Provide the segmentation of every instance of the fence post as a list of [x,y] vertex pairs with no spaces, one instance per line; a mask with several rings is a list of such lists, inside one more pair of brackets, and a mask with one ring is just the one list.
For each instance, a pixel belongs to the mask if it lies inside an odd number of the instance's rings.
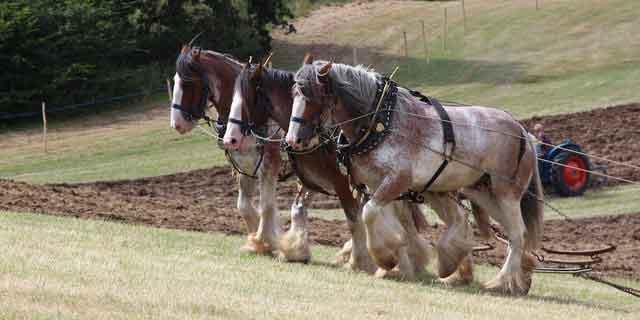
[[539,8],[539,0],[536,0],[536,10],[540,9]]
[[167,78],[166,80],[168,96],[170,101],[172,101],[172,96],[171,83],[169,79]]
[[404,41],[404,53],[405,57],[408,57],[408,47],[407,36],[406,31],[403,31]]
[[47,141],[47,125],[46,108],[46,104],[43,100],[42,102],[42,108],[43,128],[43,147],[44,153],[47,153],[48,152]]
[[357,48],[355,47],[353,47],[353,65],[357,65],[358,63],[357,52]]
[[467,30],[466,17],[465,0],[461,0],[462,9],[463,17],[463,27],[464,35],[466,35]]
[[430,63],[429,50],[426,37],[425,24],[424,20],[421,21],[422,27],[422,35],[424,46],[424,50],[425,58],[428,65]]
[[444,8],[443,16],[444,14],[443,19],[444,23],[443,24],[443,34],[442,41],[443,51],[446,51],[447,49],[446,40],[447,42],[447,7]]

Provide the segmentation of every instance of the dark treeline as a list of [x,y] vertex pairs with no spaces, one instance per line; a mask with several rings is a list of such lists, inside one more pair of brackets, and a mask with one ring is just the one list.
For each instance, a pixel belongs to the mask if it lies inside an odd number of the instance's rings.
[[45,100],[50,105],[72,104],[97,98],[139,91],[145,88],[161,86],[181,46],[199,32],[203,32],[197,43],[203,47],[231,53],[243,58],[252,55],[260,56],[270,49],[269,29],[286,24],[291,15],[283,0],[33,0],[2,0],[0,6],[0,113],[28,112],[38,109],[40,101]]

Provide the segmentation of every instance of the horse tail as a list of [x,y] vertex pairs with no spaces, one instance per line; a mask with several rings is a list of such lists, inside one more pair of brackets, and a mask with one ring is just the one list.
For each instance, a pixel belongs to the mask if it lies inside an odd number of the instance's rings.
[[526,228],[525,243],[526,250],[534,250],[538,248],[541,241],[543,230],[544,209],[543,202],[543,190],[538,168],[537,159],[538,156],[530,135],[528,141],[534,153],[533,174],[528,187],[523,196],[520,203],[522,216]]
[[419,233],[424,231],[428,228],[428,223],[424,215],[417,204],[415,203],[407,203],[410,211],[411,211],[411,216],[413,220],[414,224],[416,228]]

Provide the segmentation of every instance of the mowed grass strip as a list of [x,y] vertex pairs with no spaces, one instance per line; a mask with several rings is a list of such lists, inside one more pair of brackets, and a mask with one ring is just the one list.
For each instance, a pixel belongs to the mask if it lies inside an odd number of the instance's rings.
[[[367,275],[348,272],[330,265],[337,249],[317,246],[313,247],[314,261],[308,265],[282,263],[270,258],[238,254],[244,239],[219,235],[160,229],[106,222],[6,212],[0,212],[0,246],[4,248],[0,262],[0,319],[34,318],[87,319],[201,319],[207,318],[234,319],[260,318],[281,319],[301,318],[308,319],[408,319],[431,318],[466,319],[568,319],[634,319],[640,310],[637,300],[607,287],[568,276],[535,274],[533,290],[528,297],[512,298],[481,293],[477,284],[464,288],[445,288],[427,274],[420,281],[406,282],[374,279]],[[496,273],[495,268],[479,267],[477,278],[485,282]],[[638,286],[637,282],[613,279],[623,284]]]

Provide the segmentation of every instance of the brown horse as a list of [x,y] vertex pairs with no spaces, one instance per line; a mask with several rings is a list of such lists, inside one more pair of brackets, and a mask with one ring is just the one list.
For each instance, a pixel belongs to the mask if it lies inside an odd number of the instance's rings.
[[[177,73],[174,77],[174,85],[171,112],[171,126],[182,134],[189,132],[195,127],[199,119],[208,119],[206,111],[209,102],[215,107],[218,114],[218,121],[216,127],[220,140],[224,132],[232,98],[234,81],[242,69],[243,64],[228,55],[184,46],[176,62]],[[281,163],[278,143],[269,143],[259,146],[255,144],[248,144],[241,150],[227,153],[230,161],[239,171],[250,173],[238,175],[239,191],[237,207],[247,226],[249,235],[247,244],[241,250],[261,254],[271,254],[278,247],[277,242],[281,233],[275,205],[276,193],[276,184]],[[252,202],[257,190],[259,195],[259,206],[257,211]]]
[[[236,80],[233,101],[229,117],[228,129],[224,139],[225,147],[235,151],[251,133],[251,127],[264,125],[272,118],[282,129],[287,130],[291,113],[292,101],[291,90],[294,84],[292,72],[263,67],[264,63],[255,65],[247,64]],[[336,147],[334,143],[327,143],[306,151],[296,152],[290,151],[289,154],[300,179],[309,189],[327,193],[335,193],[340,200],[352,235],[352,241],[342,253],[347,253],[351,244],[350,262],[346,265],[357,270],[374,271],[376,267],[367,252],[365,230],[360,213],[362,206],[362,197],[355,196],[350,186],[347,176],[340,171],[336,159]],[[403,203],[396,203],[392,211],[400,215],[399,221],[408,232],[409,245],[407,252],[403,254],[399,268],[400,276],[406,278],[412,278],[414,273],[423,271],[427,260],[428,244],[418,233],[420,226],[425,223],[424,217],[415,204]],[[292,243],[301,243],[296,235],[301,230],[290,230],[291,236],[284,238],[281,247],[290,247]],[[298,217],[302,222],[306,217]]]
[[[378,74],[363,68],[314,60],[308,55],[295,76],[294,101],[287,142],[296,150],[306,138],[299,135],[307,126],[328,126],[328,121],[339,127],[350,144],[343,150],[352,150],[348,155],[352,164],[351,170],[354,181],[365,186],[372,198],[363,206],[363,217],[366,227],[368,249],[378,264],[387,267],[397,264],[398,251],[404,246],[402,227],[385,219],[384,209],[399,199],[419,199],[424,196],[429,201],[448,207],[451,217],[458,216],[459,206],[448,194],[459,191],[474,203],[481,228],[488,229],[488,214],[502,226],[510,242],[509,252],[504,265],[496,277],[487,284],[488,288],[514,294],[527,294],[531,284],[531,272],[536,262],[527,251],[538,247],[542,232],[543,209],[539,202],[543,195],[537,169],[535,149],[527,132],[512,116],[501,110],[477,106],[467,107],[443,107],[437,101],[396,85]],[[440,276],[446,276],[456,270],[453,266],[466,256],[472,247],[463,246],[450,253],[441,241],[438,248]],[[440,260],[446,256],[444,265]],[[359,150],[365,144],[367,149]]]

